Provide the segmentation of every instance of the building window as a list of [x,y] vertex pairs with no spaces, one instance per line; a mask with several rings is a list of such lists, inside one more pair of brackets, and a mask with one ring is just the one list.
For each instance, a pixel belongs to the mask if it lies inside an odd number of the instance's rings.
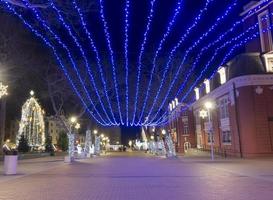
[[208,94],[210,91],[210,80],[207,79],[204,81],[206,94]]
[[211,136],[212,138],[212,142],[214,143],[214,135],[212,133],[212,137],[209,133],[208,134],[208,142],[210,145],[211,141]]
[[222,68],[219,68],[217,72],[219,73],[220,77],[220,81],[221,85],[225,83],[226,83],[226,77],[227,79],[226,75],[226,71],[225,67],[220,67]]
[[269,29],[271,25],[270,26],[269,13],[268,10],[265,11],[258,15],[259,26],[260,34],[261,46],[262,52],[268,52],[272,50],[272,38],[271,31],[267,29]]
[[199,100],[200,97],[199,88],[195,88],[194,90],[195,92],[196,100]]
[[229,102],[228,97],[224,97],[226,98],[223,98],[219,100],[218,99],[218,103],[219,111],[220,119],[224,119],[229,118]]
[[187,123],[184,123],[183,128],[183,133],[184,135],[188,135],[189,133],[189,127]]
[[229,131],[222,131],[222,141],[223,143],[227,143],[230,144],[231,142],[231,132]]

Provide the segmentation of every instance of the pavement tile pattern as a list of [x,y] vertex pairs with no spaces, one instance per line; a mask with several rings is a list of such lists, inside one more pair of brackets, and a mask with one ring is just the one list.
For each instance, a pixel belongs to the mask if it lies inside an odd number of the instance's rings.
[[[261,162],[255,160],[251,161],[233,160],[216,161],[212,163],[208,160],[192,159],[188,158],[168,159],[160,158],[151,156],[144,153],[123,153],[109,154],[104,156],[77,161],[72,164],[65,164],[59,160],[53,161],[46,160],[45,164],[49,166],[42,171],[36,171],[27,175],[7,180],[1,182],[4,177],[0,177],[0,200],[88,200],[174,200],[178,199],[189,200],[273,200],[273,160]],[[29,169],[37,165],[42,160],[33,160],[32,166],[22,163],[21,165]]]

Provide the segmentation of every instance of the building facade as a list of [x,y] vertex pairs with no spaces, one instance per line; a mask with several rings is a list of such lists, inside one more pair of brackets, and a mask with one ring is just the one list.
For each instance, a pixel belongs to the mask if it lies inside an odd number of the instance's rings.
[[[260,37],[246,44],[245,49],[245,53],[238,55],[219,69],[212,79],[203,81],[205,82],[195,89],[196,100],[184,113],[179,106],[171,106],[171,111],[169,123],[170,130],[174,136],[174,140],[177,145],[177,151],[184,152],[187,148],[185,145],[185,133],[189,132],[189,137],[193,147],[200,149],[209,151],[212,145],[215,152],[225,156],[247,157],[268,156],[273,156],[273,54],[272,35],[273,5],[273,1],[266,1],[252,2],[246,6],[244,11],[241,16],[244,20],[243,28],[246,29],[254,25],[258,22],[260,34]],[[205,107],[206,102],[210,102],[213,106],[209,109]],[[251,14],[246,15],[251,9],[256,11]],[[200,113],[206,114],[200,116]],[[174,114],[178,111],[179,114]],[[268,29],[268,31],[263,30]]]
[[58,140],[59,136],[62,132],[65,132],[66,134],[66,130],[62,122],[55,116],[47,116],[45,120],[45,128],[46,136],[50,136],[52,139],[52,144],[57,145]]

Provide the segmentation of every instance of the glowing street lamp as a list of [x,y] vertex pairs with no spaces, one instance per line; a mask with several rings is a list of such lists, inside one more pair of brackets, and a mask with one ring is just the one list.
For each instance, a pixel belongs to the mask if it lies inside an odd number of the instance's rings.
[[77,122],[77,118],[73,116],[70,118],[70,122],[72,123],[76,123]]
[[103,133],[99,136],[102,138],[104,138],[104,134]]
[[164,128],[162,131],[162,135],[166,135],[166,130]]
[[94,135],[97,135],[98,131],[99,130],[94,129],[96,130],[93,131]]
[[206,103],[204,104],[206,109],[208,110],[213,109],[214,106],[212,102],[210,101],[206,101],[208,102],[204,102]]
[[204,107],[207,109],[205,110],[201,110],[199,114],[200,114],[200,118],[201,116],[204,120],[204,118],[208,117],[209,127],[209,135],[210,139],[211,155],[211,159],[213,162],[214,158],[213,141],[213,128],[211,116],[211,111],[214,107],[214,103],[210,101],[206,101],[208,102],[205,102]]
[[154,136],[153,135],[150,137],[152,141],[153,139],[154,141]]

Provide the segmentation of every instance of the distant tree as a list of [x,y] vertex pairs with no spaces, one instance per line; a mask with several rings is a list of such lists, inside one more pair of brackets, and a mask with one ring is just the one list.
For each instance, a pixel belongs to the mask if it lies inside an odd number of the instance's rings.
[[49,136],[46,138],[45,145],[45,151],[51,153],[49,154],[54,155],[54,149],[52,143],[52,138],[53,137]]
[[24,137],[24,135],[22,135],[19,141],[18,150],[19,152],[23,152],[24,153],[29,152],[30,148],[27,138]]
[[62,132],[59,137],[58,140],[58,142],[57,143],[59,148],[63,151],[67,151],[68,149],[68,137],[66,133],[64,132]]

